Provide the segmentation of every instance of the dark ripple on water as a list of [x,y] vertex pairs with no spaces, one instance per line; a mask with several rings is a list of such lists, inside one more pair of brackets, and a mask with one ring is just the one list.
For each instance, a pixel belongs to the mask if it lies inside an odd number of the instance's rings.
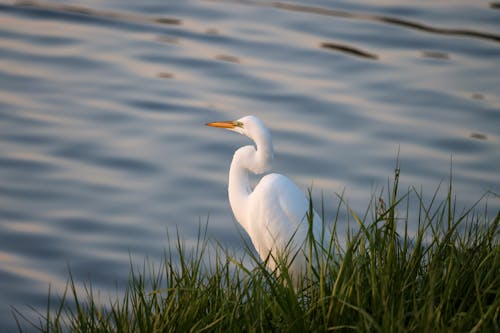
[[[233,150],[249,141],[232,133],[209,130],[203,126],[207,121],[233,119],[251,113],[263,118],[272,130],[276,147],[275,170],[289,175],[304,189],[313,184],[315,192],[325,192],[327,218],[335,215],[334,193],[343,191],[352,208],[363,211],[372,192],[385,186],[400,152],[402,188],[415,185],[432,195],[438,183],[449,176],[451,158],[458,205],[470,205],[488,189],[500,194],[498,167],[500,163],[500,83],[500,26],[496,3],[469,3],[451,8],[444,0],[427,7],[425,3],[384,5],[349,2],[334,4],[319,0],[310,5],[281,2],[239,1],[208,1],[171,3],[122,1],[114,3],[86,5],[31,1],[0,4],[0,304],[0,321],[6,329],[15,330],[8,306],[23,308],[28,304],[44,310],[49,283],[55,293],[63,291],[68,274],[68,264],[79,283],[89,277],[105,293],[111,293],[128,278],[129,254],[140,265],[146,254],[156,262],[166,245],[166,232],[178,228],[188,246],[195,241],[198,223],[209,218],[208,233],[211,238],[237,251],[241,240],[227,201],[227,173]],[[500,207],[497,197],[488,201],[492,213]]]

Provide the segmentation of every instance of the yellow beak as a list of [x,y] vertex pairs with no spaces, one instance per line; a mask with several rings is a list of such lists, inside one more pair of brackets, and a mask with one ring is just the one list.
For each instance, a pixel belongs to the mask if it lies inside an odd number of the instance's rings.
[[240,123],[236,121],[220,121],[216,122],[212,122],[205,124],[208,126],[222,128],[229,129],[233,129],[236,127],[241,127],[241,123]]

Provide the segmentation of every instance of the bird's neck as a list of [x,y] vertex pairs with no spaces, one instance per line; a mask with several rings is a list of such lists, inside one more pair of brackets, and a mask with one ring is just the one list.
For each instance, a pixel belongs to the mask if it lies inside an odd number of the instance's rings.
[[250,184],[249,173],[260,174],[270,170],[273,158],[273,151],[272,142],[270,136],[266,135],[263,140],[256,140],[256,148],[252,146],[245,146],[238,149],[235,153],[232,160],[229,175],[228,192],[230,204],[234,215],[237,221],[247,230],[249,222],[246,218],[248,201],[252,193],[252,189]]
[[238,158],[238,150],[234,156],[230,167],[228,187],[228,194],[231,207],[236,220],[247,230],[246,217],[247,208],[246,208],[248,200],[252,190],[250,185],[248,168],[242,164]]
[[255,137],[256,150],[254,150],[254,159],[252,165],[247,166],[252,172],[256,174],[260,174],[269,171],[271,167],[273,159],[273,147],[272,140],[270,134],[266,128],[256,139]]

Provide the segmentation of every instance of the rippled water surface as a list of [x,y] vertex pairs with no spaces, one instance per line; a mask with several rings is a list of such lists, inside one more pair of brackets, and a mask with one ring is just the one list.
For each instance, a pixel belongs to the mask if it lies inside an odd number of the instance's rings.
[[[345,198],[358,212],[364,212],[374,191],[380,191],[391,177],[399,149],[402,188],[414,185],[430,197],[441,181],[448,182],[451,163],[458,207],[470,206],[488,190],[500,193],[500,4],[486,1],[319,1],[298,3],[255,1],[230,2],[212,1],[0,2],[0,323],[5,329],[15,331],[10,305],[26,311],[28,305],[44,310],[49,284],[55,294],[65,288],[69,266],[77,281],[92,280],[94,288],[111,293],[128,278],[130,259],[141,264],[145,256],[158,261],[167,244],[166,234],[179,230],[187,245],[195,241],[198,225],[208,220],[208,237],[236,250],[241,240],[227,200],[227,175],[233,150],[249,141],[235,134],[203,126],[207,121],[235,119],[250,113],[262,118],[272,131],[276,152],[274,170],[288,175],[305,190],[313,184],[316,200],[324,193],[327,218],[334,218],[337,194],[345,190]],[[500,206],[499,198],[488,199],[490,214],[495,214]]]

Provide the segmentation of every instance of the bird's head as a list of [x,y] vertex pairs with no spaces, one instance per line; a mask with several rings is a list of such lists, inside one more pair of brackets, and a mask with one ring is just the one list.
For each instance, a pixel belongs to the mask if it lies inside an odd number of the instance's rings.
[[254,173],[259,174],[267,171],[271,168],[271,164],[273,159],[273,149],[271,136],[268,130],[260,120],[254,116],[246,116],[234,121],[222,121],[207,123],[207,126],[222,128],[230,130],[239,133],[248,137],[254,141],[256,147],[246,146],[239,149],[235,152],[235,157],[239,162],[244,161],[245,166]]
[[255,134],[262,132],[267,132],[267,130],[263,124],[259,119],[254,116],[246,116],[234,121],[222,121],[212,122],[205,124],[208,126],[227,129],[238,133],[244,135],[253,139]]

